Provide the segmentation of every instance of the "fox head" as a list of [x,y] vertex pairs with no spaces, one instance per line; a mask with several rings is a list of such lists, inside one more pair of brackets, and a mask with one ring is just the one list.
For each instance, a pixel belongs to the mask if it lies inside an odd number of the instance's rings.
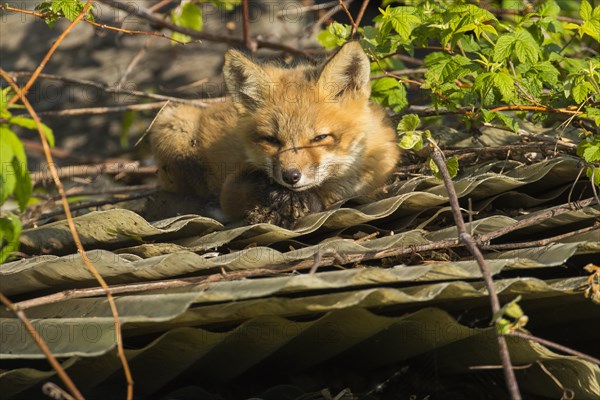
[[283,68],[272,65],[256,63],[237,51],[231,50],[225,56],[224,75],[227,88],[239,113],[238,129],[243,133],[248,162],[258,169],[264,170],[277,183],[293,190],[304,190],[315,187],[332,178],[342,178],[357,167],[371,125],[371,109],[369,104],[370,86],[370,63],[358,42],[350,42],[342,47],[331,59],[321,66],[304,65],[293,68]]

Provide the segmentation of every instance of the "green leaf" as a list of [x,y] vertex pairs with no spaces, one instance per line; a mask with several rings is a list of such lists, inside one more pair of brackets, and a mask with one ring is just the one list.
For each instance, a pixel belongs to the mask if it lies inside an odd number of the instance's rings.
[[[27,129],[37,131],[37,126],[34,120],[30,118],[20,117],[12,117],[8,123],[20,126]],[[54,147],[55,141],[52,129],[42,123],[41,124],[42,129],[50,146],[50,147]]]
[[414,131],[416,130],[420,122],[418,115],[414,114],[408,114],[403,116],[397,127],[398,132]]
[[318,34],[317,39],[321,44],[323,46],[327,49],[329,50],[334,48],[337,47],[337,43],[338,39],[337,36],[327,30],[323,30]]
[[496,112],[496,116],[506,127],[510,128],[513,132],[517,133],[519,129],[519,125],[516,119],[508,115],[501,112]]
[[502,71],[493,75],[493,84],[499,91],[502,97],[505,102],[510,103],[516,96],[515,92],[516,90],[513,78],[506,72]]
[[501,62],[509,58],[512,53],[514,44],[516,40],[515,36],[511,33],[512,34],[506,34],[499,37],[496,43],[494,50],[494,61]]
[[375,92],[385,92],[389,90],[394,89],[400,86],[400,84],[397,79],[390,77],[383,77],[383,78],[375,80],[372,85],[372,90]]
[[586,171],[586,175],[591,181],[593,177],[593,184],[599,187],[600,183],[600,168],[595,166],[588,166],[587,170]]
[[420,133],[410,132],[402,135],[400,140],[399,145],[402,149],[408,150],[413,149],[417,151],[423,148],[423,138]]
[[130,130],[137,116],[137,112],[133,110],[129,110],[122,115],[121,126],[120,144],[123,149],[127,149],[129,146],[129,140]]
[[455,178],[458,173],[459,169],[459,165],[458,158],[454,156],[446,160],[446,168],[447,168],[451,178]]
[[405,6],[401,6],[388,9],[389,13],[384,19],[384,23],[389,22],[394,30],[405,40],[408,40],[414,27],[421,23],[419,16],[415,15],[417,10],[415,7]]
[[590,145],[583,150],[582,156],[587,162],[591,163],[600,161],[600,145]]
[[31,195],[32,187],[30,176],[27,166],[27,160],[23,145],[16,135],[9,129],[7,125],[0,125],[0,145],[2,149],[0,152],[0,204],[3,204],[10,195],[14,193],[22,212],[25,208]]
[[574,101],[578,103],[585,101],[589,93],[594,90],[593,86],[588,81],[582,81],[581,83],[577,84],[572,87],[572,96]]
[[579,13],[581,17],[584,21],[590,20],[592,17],[592,12],[593,12],[592,8],[590,4],[587,0],[582,0],[580,6]]
[[9,213],[7,217],[0,217],[0,264],[5,262],[11,253],[18,251],[19,245],[19,237],[22,230],[22,226],[19,219],[14,215]]
[[515,33],[515,43],[514,45],[515,53],[520,62],[525,63],[534,63],[538,61],[540,50],[539,46],[534,38],[528,30],[524,29],[518,29]]
[[[198,31],[201,31],[203,26],[202,13],[199,7],[194,4],[189,2],[185,2],[177,9],[171,13],[171,19],[173,23],[178,26]],[[176,40],[186,43],[190,41],[191,37],[188,35],[182,34],[178,32],[173,32],[172,37]]]

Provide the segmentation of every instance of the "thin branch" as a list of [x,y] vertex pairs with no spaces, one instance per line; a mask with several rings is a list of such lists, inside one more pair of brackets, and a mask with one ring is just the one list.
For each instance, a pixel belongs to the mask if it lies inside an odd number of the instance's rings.
[[249,19],[248,0],[242,0],[243,34],[244,43],[246,47],[249,51],[253,53],[255,49],[252,42],[249,31]]
[[369,3],[369,0],[363,0],[363,2],[360,9],[355,21],[350,38],[353,38],[358,28],[366,10]]
[[[79,14],[58,37],[35,70],[26,84],[22,89],[23,96],[27,94],[28,91],[35,82],[42,71],[58,47],[75,26],[82,20],[92,5],[94,0],[87,0],[82,10]],[[9,100],[8,104],[14,104],[18,99],[18,95]]]
[[[464,244],[474,257],[478,263],[490,299],[492,315],[496,315],[500,310],[500,303],[493,280],[492,275],[480,249],[478,247],[476,242],[467,229],[464,221],[456,192],[451,178],[446,166],[442,151],[432,142],[430,142],[430,156],[434,161],[438,168],[447,190],[452,212],[457,228],[460,242]],[[511,399],[516,400],[521,399],[516,377],[513,370],[507,343],[504,336],[497,332],[497,338],[500,356],[502,363],[507,386]],[[493,323],[495,328],[500,318],[499,316]]]
[[597,202],[594,197],[550,208],[518,221],[514,223],[485,234],[478,236],[476,240],[478,244],[483,245],[492,240],[514,231],[538,224],[547,219],[578,209],[593,205]]
[[600,365],[600,359],[591,356],[586,354],[572,349],[563,345],[541,338],[523,332],[517,331],[513,331],[507,334],[509,336],[515,337],[536,342],[550,348],[563,352],[563,353],[578,357],[585,360],[595,364]]
[[[79,108],[60,110],[38,112],[38,116],[43,117],[58,117],[71,116],[94,115],[101,115],[111,113],[119,113],[129,111],[141,111],[156,110],[162,108],[165,103],[164,101],[162,102],[157,102],[138,104],[133,104],[121,106],[93,107]],[[20,114],[14,116],[24,116]]]
[[352,16],[343,0],[338,0],[339,4],[339,6],[343,9],[347,16],[351,25],[353,26],[353,31],[355,28],[356,24],[353,17]]
[[[96,164],[78,165],[67,166],[59,168],[55,168],[60,179],[66,178],[96,176],[103,174],[112,175],[130,175],[128,174],[145,175],[154,174],[157,168],[154,166],[141,166],[137,160],[130,162],[108,162]],[[31,179],[34,186],[40,184],[50,181],[53,177],[48,174],[48,170],[43,172],[35,172],[31,174]]]
[[535,241],[501,244],[496,245],[482,246],[485,249],[502,250],[518,249],[532,247],[539,247],[558,242],[567,238],[585,233],[600,229],[600,224],[595,224],[595,225],[558,235],[544,239]]
[[74,397],[79,400],[85,399],[69,376],[62,367],[50,350],[40,334],[35,329],[33,325],[22,309],[13,303],[0,291],[0,301],[19,318],[25,326],[26,329],[41,350],[52,367],[57,373],[62,382],[63,382]]
[[[172,31],[182,33],[196,39],[204,40],[214,42],[225,43],[232,46],[240,47],[244,46],[244,40],[230,36],[219,35],[202,31],[198,31],[191,29],[178,26],[156,16],[147,9],[136,3],[135,5],[130,3],[126,4],[116,0],[96,0],[111,7],[124,11],[130,15],[134,15],[148,21],[154,25],[159,27],[168,29]],[[267,48],[282,51],[307,58],[312,60],[312,56],[303,50],[275,42],[265,41],[267,40],[256,39],[255,41],[257,48]]]
[[[110,30],[131,35],[145,35],[164,38],[173,42],[183,45],[188,44],[161,33],[147,31],[133,30],[126,29],[104,24],[100,23],[84,18],[82,21],[96,27],[103,29]],[[6,9],[7,11],[11,11],[34,16],[38,18],[45,19],[48,17],[52,16],[52,14],[37,13],[37,12],[12,7],[8,5],[0,5],[0,9]]]
[[[96,88],[106,93],[119,94],[141,97],[164,101],[170,101],[178,103],[190,104],[201,107],[206,107],[207,105],[205,101],[193,100],[185,99],[140,91],[120,88],[114,88],[110,87],[105,84],[92,81],[65,77],[43,73],[38,76],[42,78],[67,83],[87,86]],[[32,75],[34,73],[27,71],[12,71],[8,74],[13,77],[26,76]]]
[[[88,258],[85,250],[82,245],[80,238],[73,220],[65,190],[61,182],[51,155],[49,143],[43,130],[41,122],[35,111],[27,99],[25,95],[10,76],[0,66],[0,74],[13,89],[16,94],[15,98],[19,98],[26,108],[35,122],[44,149],[45,157],[55,184],[61,196],[63,206],[69,227],[78,252],[81,256],[84,263],[94,277],[104,289],[115,323],[115,333],[117,344],[117,349],[124,371],[127,384],[127,400],[133,400],[133,381],[131,373],[124,350],[121,328],[115,301],[105,281],[98,271]],[[78,17],[80,20],[88,10],[84,7]],[[86,3],[87,9],[91,4],[91,0]]]
[[151,37],[146,40],[144,44],[129,63],[125,71],[121,77],[115,88],[117,89],[121,89],[125,83],[128,77],[131,73],[135,67],[136,67],[146,54],[147,50],[153,43],[155,38]]

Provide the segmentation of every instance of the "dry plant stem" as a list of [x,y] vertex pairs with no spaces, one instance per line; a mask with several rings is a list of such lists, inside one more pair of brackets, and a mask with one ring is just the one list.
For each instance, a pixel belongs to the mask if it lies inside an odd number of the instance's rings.
[[127,67],[116,86],[116,89],[121,89],[125,83],[127,79],[133,70],[139,63],[142,60],[146,53],[148,48],[151,46],[154,41],[155,37],[151,37],[146,40],[144,44],[136,54],[130,62]]
[[[170,96],[148,93],[141,91],[118,88],[113,88],[109,87],[104,84],[92,81],[69,78],[50,74],[39,74],[40,78],[48,79],[67,83],[83,85],[96,88],[106,93],[129,95],[131,96],[148,98],[165,101],[172,101],[172,102],[189,104],[201,107],[207,106],[207,104],[203,101],[184,99]],[[32,73],[27,71],[9,72],[12,77],[27,76],[32,75]],[[209,101],[222,101],[224,98],[217,98],[216,99],[212,99]]]
[[594,197],[554,207],[535,214],[534,215],[515,222],[515,223],[477,237],[477,243],[484,244],[492,240],[511,232],[530,226],[534,225],[542,221],[574,210],[579,209],[596,204],[596,200]]
[[242,0],[242,4],[243,26],[243,37],[246,48],[251,52],[254,52],[249,32],[249,19],[248,0]]
[[[60,35],[51,47],[44,57],[41,62],[31,76],[29,80],[26,84],[22,89],[23,96],[27,94],[28,91],[35,82],[42,71],[46,65],[61,43],[71,31],[78,22],[82,20],[88,11],[92,4],[94,0],[87,0],[81,12],[69,25]],[[18,95],[10,99],[9,104],[13,104],[18,100]]]
[[38,346],[42,351],[47,359],[62,381],[74,397],[79,400],[83,400],[84,398],[71,379],[54,356],[40,335],[35,329],[31,322],[22,309],[21,309],[9,300],[4,294],[0,292],[0,301],[19,318],[25,326],[26,329]]
[[[491,304],[492,314],[498,313],[500,309],[500,305],[493,279],[483,255],[477,245],[476,242],[468,231],[463,218],[455,189],[449,173],[446,167],[444,157],[442,151],[432,142],[430,142],[431,156],[438,168],[447,190],[450,204],[459,235],[459,239],[467,248],[475,258],[479,266],[487,289]],[[521,399],[520,393],[510,358],[506,337],[497,332],[499,351],[507,386],[511,399],[516,400]],[[498,321],[496,320],[494,324],[495,327]]]
[[[86,108],[78,108],[62,110],[39,112],[37,116],[44,117],[58,117],[71,116],[94,115],[100,115],[112,113],[119,113],[129,111],[143,111],[160,109],[166,102],[152,102],[154,103],[135,104],[123,106],[92,107]],[[22,116],[21,114],[16,116]]]
[[[61,168],[56,168],[59,178],[65,178],[97,176],[102,174],[111,175],[151,175],[156,173],[156,166],[140,166],[138,162],[108,162],[98,164],[66,166]],[[37,185],[51,180],[53,176],[49,176],[47,171],[43,172],[36,172],[31,174],[32,184]]]
[[494,245],[486,246],[481,245],[484,249],[503,250],[518,249],[532,247],[536,247],[545,246],[552,243],[574,236],[589,232],[600,229],[600,223],[592,226],[565,233],[563,234],[540,240],[527,242],[511,243]]
[[[126,12],[130,15],[134,15],[148,21],[154,25],[163,28],[173,31],[185,34],[195,39],[224,43],[239,47],[244,46],[244,40],[234,37],[214,34],[202,31],[198,31],[178,26],[160,18],[151,13],[148,9],[142,7],[136,3],[136,5],[123,3],[115,0],[96,0],[109,6]],[[311,59],[312,57],[305,51],[279,43],[256,39],[255,42],[257,48],[268,48],[281,51]]]
[[[84,263],[89,270],[105,291],[106,296],[115,322],[115,333],[117,344],[117,350],[122,363],[127,383],[127,399],[132,400],[133,396],[133,381],[127,360],[124,352],[121,328],[116,304],[108,286],[89,259],[82,245],[71,214],[67,197],[59,177],[51,155],[49,144],[42,128],[41,122],[35,111],[23,93],[16,84],[4,70],[0,67],[0,74],[13,89],[16,94],[15,98],[20,98],[22,102],[30,114],[37,127],[44,150],[45,155],[52,177],[61,197],[63,206],[71,234]],[[87,12],[85,6],[79,16],[82,16]],[[88,9],[92,1],[87,2]]]
[[519,338],[539,343],[547,347],[563,352],[563,353],[578,357],[585,360],[595,364],[600,365],[600,359],[591,356],[554,342],[541,338],[517,331],[513,331],[508,334],[508,336],[518,337]]

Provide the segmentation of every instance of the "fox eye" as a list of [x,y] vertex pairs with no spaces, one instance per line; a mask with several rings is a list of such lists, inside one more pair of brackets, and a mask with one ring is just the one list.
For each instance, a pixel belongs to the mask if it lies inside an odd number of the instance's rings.
[[312,142],[320,142],[324,140],[328,137],[332,135],[330,134],[322,134],[317,136],[312,139]]
[[281,143],[276,137],[272,136],[262,136],[261,139],[262,141],[272,145],[279,146]]

